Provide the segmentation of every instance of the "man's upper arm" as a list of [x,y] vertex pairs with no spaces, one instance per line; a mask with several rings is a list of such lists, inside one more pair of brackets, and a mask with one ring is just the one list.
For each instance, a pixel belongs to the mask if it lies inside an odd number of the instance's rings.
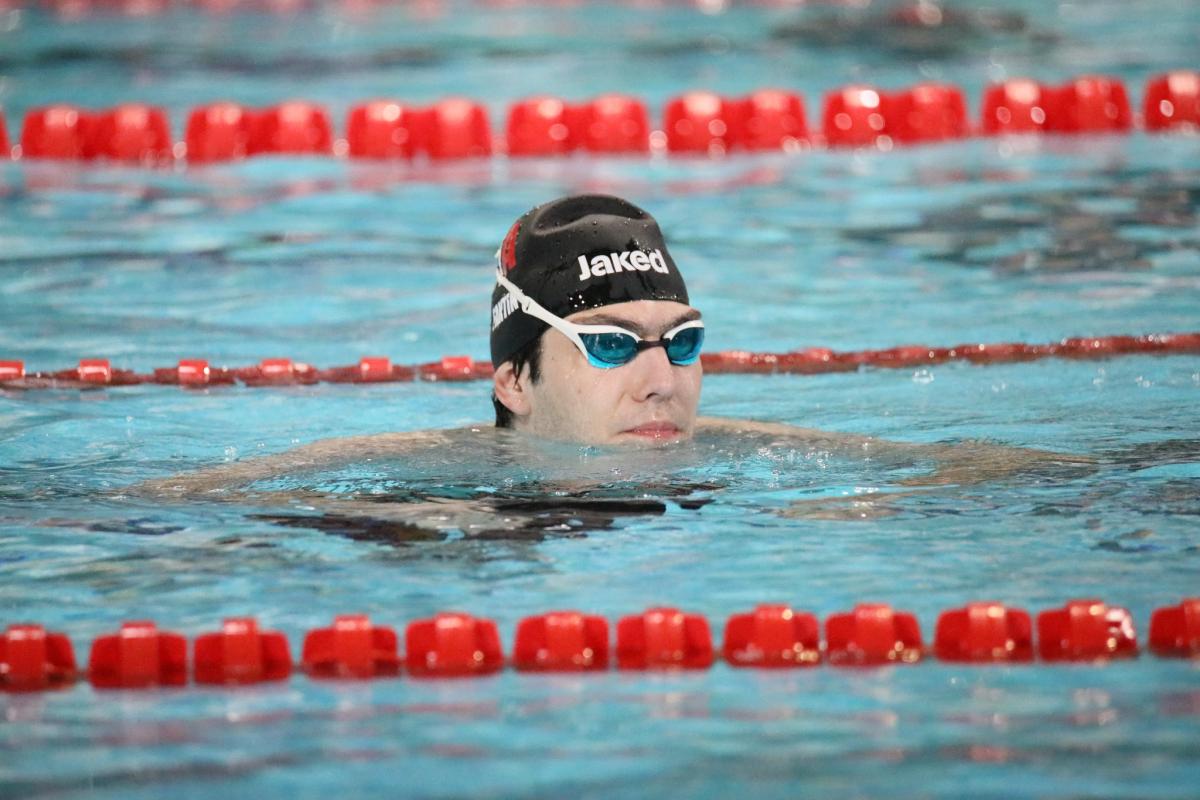
[[863,435],[834,432],[797,426],[786,423],[727,418],[703,417],[698,420],[699,425],[704,429],[733,434],[750,434],[776,437],[790,441],[847,453],[852,451],[865,455],[875,455],[887,452],[905,451],[916,455],[919,451],[929,449],[930,445],[905,444]]
[[900,460],[930,460],[936,462],[935,470],[928,475],[909,478],[899,482],[905,485],[975,484],[1044,466],[1091,466],[1095,460],[1085,456],[970,440],[953,443],[906,443],[866,436],[808,429],[781,423],[703,417],[699,422],[705,428],[733,434],[740,433],[767,435],[845,455]]
[[279,453],[232,463],[220,464],[193,472],[142,482],[126,489],[126,493],[179,498],[225,493],[252,483],[292,472],[332,467],[358,460],[394,456],[415,450],[438,446],[445,441],[445,434],[439,431],[420,431],[404,433],[391,433],[320,440]]

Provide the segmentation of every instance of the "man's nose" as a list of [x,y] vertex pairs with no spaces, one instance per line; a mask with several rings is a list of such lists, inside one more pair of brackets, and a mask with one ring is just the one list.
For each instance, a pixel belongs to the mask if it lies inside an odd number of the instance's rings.
[[673,366],[668,359],[665,348],[653,347],[639,353],[629,365],[633,372],[632,396],[639,401],[647,401],[653,399],[667,399],[674,395],[677,377]]

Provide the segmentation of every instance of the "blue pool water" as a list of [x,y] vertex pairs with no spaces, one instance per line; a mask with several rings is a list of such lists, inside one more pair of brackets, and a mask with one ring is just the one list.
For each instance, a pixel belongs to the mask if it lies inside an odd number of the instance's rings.
[[[629,455],[548,446],[511,464],[481,445],[285,476],[260,488],[298,488],[338,499],[396,497],[373,514],[349,518],[244,502],[161,503],[128,494],[126,486],[328,437],[488,423],[487,384],[316,385],[309,387],[0,392],[0,624],[30,620],[70,634],[82,661],[93,638],[139,617],[195,637],[228,616],[252,614],[299,645],[305,631],[351,611],[395,627],[452,608],[496,619],[507,651],[520,617],[566,607],[617,617],[663,603],[708,615],[717,639],[726,616],[769,601],[828,615],[871,600],[916,612],[928,641],[940,610],[988,598],[1037,611],[1091,595],[1131,609],[1143,644],[1150,610],[1199,593],[1200,358],[1139,356],[1107,361],[1055,361],[797,376],[709,376],[700,411],[922,443],[982,440],[1093,457],[1094,469],[1060,468],[906,495],[900,482],[928,470],[928,462],[883,462],[766,440],[707,439],[665,452]],[[491,256],[512,218],[563,191],[601,190],[626,195],[656,214],[707,323],[710,349],[860,348],[1200,330],[1200,139],[1136,134],[1120,137],[968,142],[870,154],[835,152],[697,160],[585,158],[400,166],[282,157],[177,172],[33,162],[0,164],[0,358],[23,358],[30,369],[59,369],[96,355],[141,372],[191,356],[233,366],[281,355],[329,367],[379,353],[406,364],[458,353],[485,356]],[[719,664],[702,673],[529,676],[513,672],[467,681],[289,682],[254,688],[103,692],[85,684],[49,694],[0,695],[0,797],[539,796],[1194,797],[1200,784],[1200,672],[1195,662],[1143,658],[1109,665],[964,667],[935,662],[872,670],[741,671]],[[98,106],[134,99],[164,104],[178,133],[189,108],[221,97],[258,105],[298,96],[325,103],[338,120],[352,103],[378,94],[425,102],[453,92],[485,99],[498,127],[508,102],[537,91],[583,98],[606,90],[632,91],[657,109],[668,96],[701,86],[735,94],[774,84],[802,90],[815,121],[821,92],[855,79],[894,88],[932,77],[964,86],[974,111],[987,81],[1024,73],[1051,82],[1094,70],[1126,79],[1136,101],[1148,75],[1195,64],[1200,12],[1187,3],[1010,3],[962,7],[954,29],[908,32],[884,24],[887,7],[729,8],[708,15],[686,6],[313,5],[300,12],[215,14],[182,7],[148,17],[55,17],[35,8],[0,11],[0,96],[13,134],[26,108],[55,100]],[[416,536],[394,522],[406,496],[470,498],[482,512],[540,490],[574,493],[586,502],[488,524],[486,537],[447,527]]]

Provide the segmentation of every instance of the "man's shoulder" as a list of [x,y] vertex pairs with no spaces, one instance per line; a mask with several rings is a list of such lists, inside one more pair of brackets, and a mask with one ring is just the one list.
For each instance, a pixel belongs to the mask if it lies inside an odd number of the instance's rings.
[[785,443],[793,446],[816,447],[839,452],[859,451],[877,454],[887,451],[920,449],[922,445],[909,445],[863,435],[812,428],[781,422],[719,417],[702,417],[697,420],[697,432],[703,434],[757,438],[777,443]]
[[306,450],[319,450],[323,452],[372,453],[393,451],[397,452],[465,443],[476,440],[497,438],[497,428],[482,424],[456,428],[428,429],[409,431],[393,431],[353,436],[318,439],[302,447]]
[[810,438],[820,436],[829,436],[828,432],[803,427],[787,423],[724,417],[699,417],[697,421],[697,430],[710,432],[769,434]]
[[395,458],[437,448],[460,447],[497,436],[493,427],[482,425],[462,428],[391,432],[354,436],[319,439],[281,452],[229,463],[216,464],[190,473],[146,481],[124,490],[129,493],[172,497],[187,497],[229,492],[258,481],[274,478],[292,472],[333,468],[358,461]]

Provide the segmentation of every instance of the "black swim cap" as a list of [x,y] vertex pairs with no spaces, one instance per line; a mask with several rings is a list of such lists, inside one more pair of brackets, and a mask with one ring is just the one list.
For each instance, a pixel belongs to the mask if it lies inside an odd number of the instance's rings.
[[[656,221],[648,213],[623,199],[601,195],[576,195],[553,200],[528,211],[511,227],[499,251],[499,265],[508,279],[539,304],[560,318],[576,312],[627,301],[656,300],[689,303],[685,284],[670,255]],[[550,327],[546,323],[519,310],[514,298],[498,283],[492,296],[491,358],[497,368]]]

